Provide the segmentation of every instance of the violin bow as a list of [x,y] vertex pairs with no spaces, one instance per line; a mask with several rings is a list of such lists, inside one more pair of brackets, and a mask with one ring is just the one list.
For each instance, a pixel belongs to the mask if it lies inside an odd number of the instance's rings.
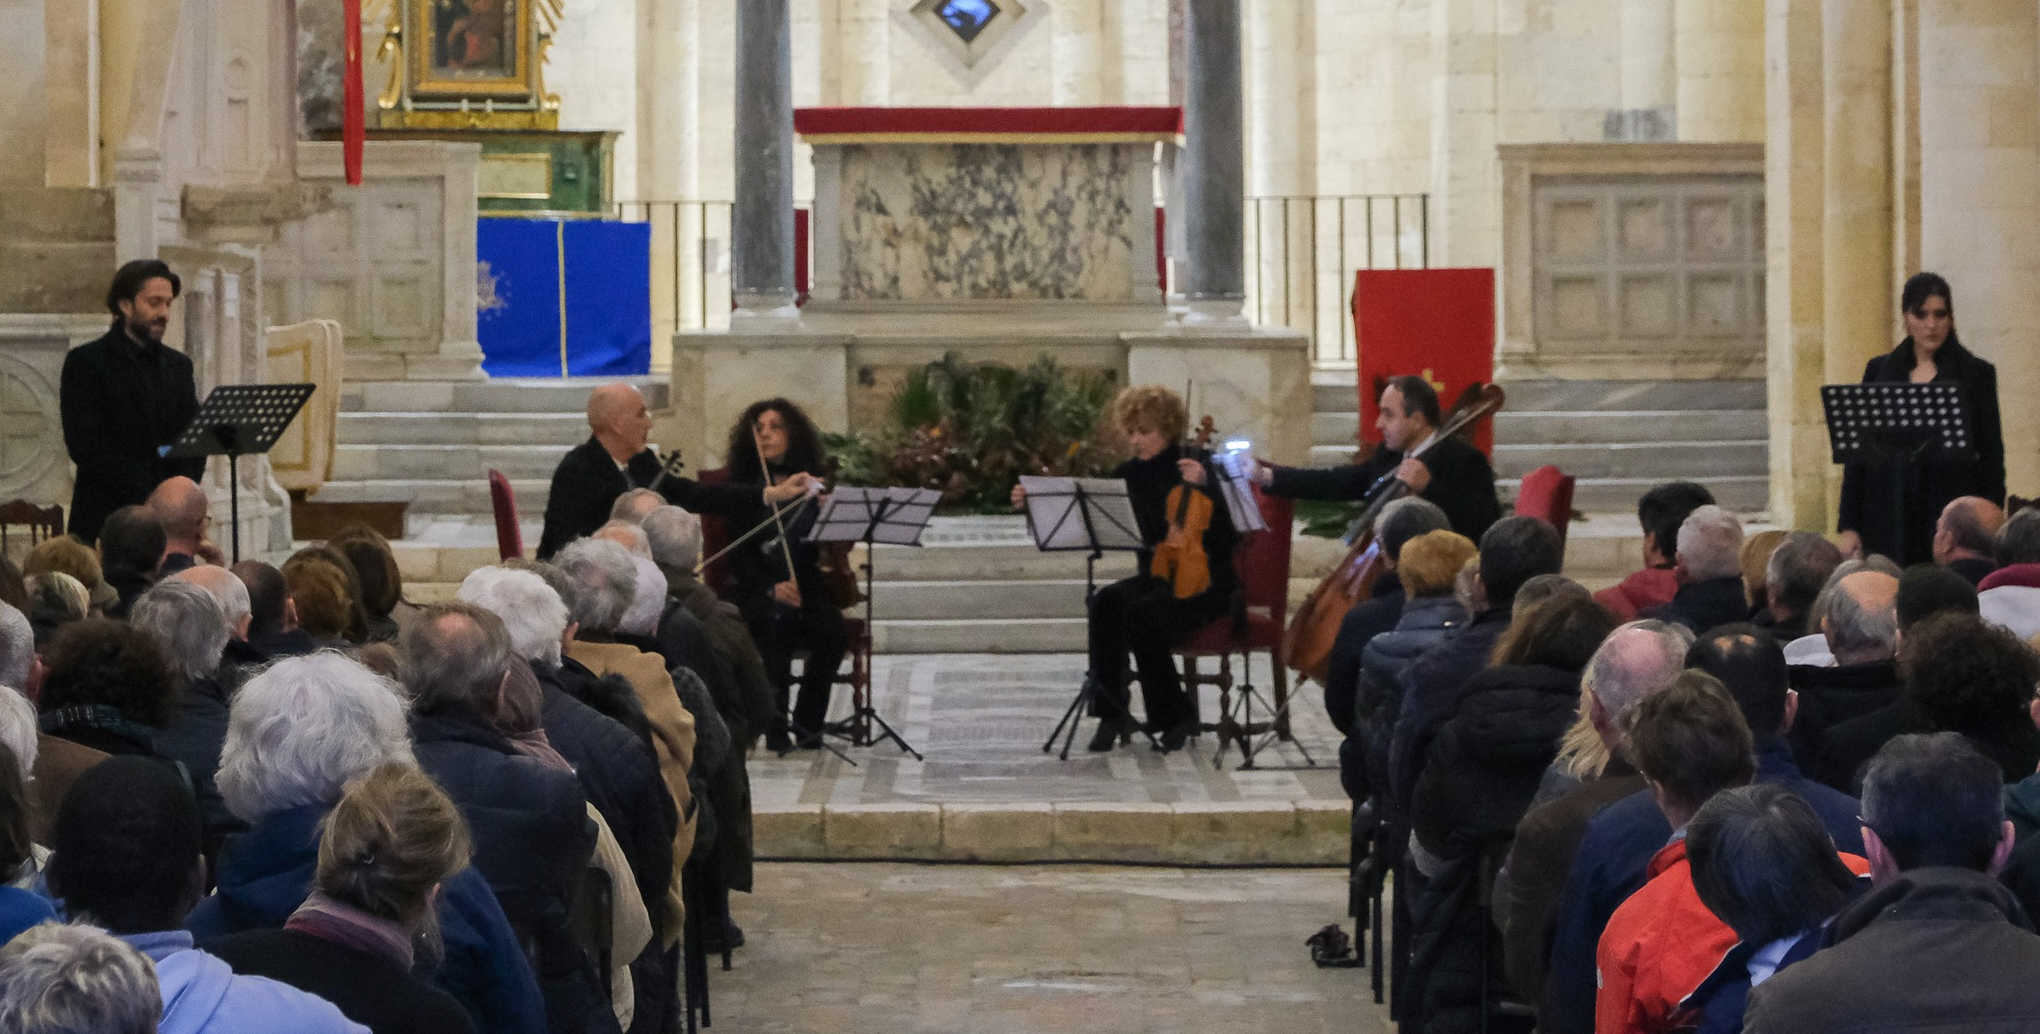
[[[785,524],[782,518],[782,512],[777,503],[768,503],[772,510],[772,519],[779,532],[779,541],[790,581],[798,581],[786,536]],[[755,424],[752,428],[752,439],[768,489],[775,487],[776,483],[762,449],[762,443]]]

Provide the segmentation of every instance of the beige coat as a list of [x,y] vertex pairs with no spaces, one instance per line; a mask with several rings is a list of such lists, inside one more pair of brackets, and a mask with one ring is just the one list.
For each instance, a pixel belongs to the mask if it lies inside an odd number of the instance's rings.
[[695,740],[694,718],[681,703],[662,659],[628,644],[575,641],[569,647],[567,655],[599,676],[616,673],[631,684],[651,726],[661,775],[682,818],[674,840],[672,880],[668,891],[667,914],[675,921],[666,928],[677,933],[683,912],[681,904],[681,868],[691,852],[696,832],[696,810],[687,777],[692,762]]

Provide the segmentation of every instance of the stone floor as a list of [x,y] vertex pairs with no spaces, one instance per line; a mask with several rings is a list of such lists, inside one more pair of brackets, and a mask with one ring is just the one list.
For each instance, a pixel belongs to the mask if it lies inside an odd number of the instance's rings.
[[[816,804],[1108,802],[1161,804],[1260,801],[1346,801],[1337,778],[1337,733],[1324,713],[1321,693],[1314,685],[1294,694],[1291,715],[1296,744],[1280,743],[1260,755],[1255,770],[1240,770],[1238,750],[1229,751],[1221,768],[1212,764],[1216,740],[1209,734],[1192,741],[1191,749],[1161,755],[1136,736],[1134,745],[1099,755],[1084,751],[1094,723],[1084,720],[1068,762],[1040,749],[1079,686],[1086,664],[1080,655],[949,655],[881,655],[875,658],[874,697],[877,711],[926,757],[920,762],[888,743],[865,748],[844,747],[855,767],[825,752],[755,757],[750,766],[755,806],[761,810]],[[1270,684],[1265,655],[1256,659],[1253,679],[1265,697]],[[1200,710],[1207,722],[1217,716],[1217,692],[1206,688]],[[847,711],[847,694],[839,689],[836,715]]]
[[1384,1010],[1371,1002],[1364,969],[1316,969],[1303,940],[1325,923],[1343,920],[1343,870],[1192,870],[1095,866],[941,866],[886,863],[775,863],[758,867],[756,894],[735,896],[732,910],[748,936],[731,972],[711,971],[714,1028],[781,1034],[977,1034],[1188,1032],[1203,1034],[1362,1034],[1389,1029]]

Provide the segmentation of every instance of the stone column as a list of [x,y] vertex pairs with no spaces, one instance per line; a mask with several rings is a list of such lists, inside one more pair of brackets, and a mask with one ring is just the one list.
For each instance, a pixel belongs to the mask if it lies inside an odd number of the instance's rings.
[[1818,389],[1825,379],[1823,197],[1824,113],[1821,66],[1822,49],[1819,0],[1768,0],[1766,7],[1766,195],[1768,414],[1770,429],[1770,506],[1774,519],[1786,527],[1828,529],[1834,520],[1827,494],[1828,455]]
[[1826,341],[1825,371],[1829,384],[1859,381],[1867,359],[1894,346],[1895,306],[1891,287],[1892,199],[1890,68],[1892,22],[1888,0],[1822,0],[1822,72],[1825,138],[1823,153],[1824,233],[1823,307]]
[[[2040,380],[2040,348],[2034,347],[2040,320],[2040,141],[2040,24],[2032,0],[1920,0],[1918,16],[1921,233],[1920,265],[1947,276],[1953,288],[1957,329],[1964,346],[1997,365],[2009,489],[2027,496],[2040,484],[2040,415],[2022,394]],[[1887,311],[1894,308],[1895,295],[1886,298]]]
[[1191,307],[1185,322],[1241,325],[1244,294],[1243,211],[1244,181],[1240,0],[1189,0],[1185,118],[1186,144],[1183,160],[1183,214],[1188,265],[1183,294]]
[[1620,105],[1626,122],[1613,138],[1638,141],[1671,139],[1674,129],[1671,108],[1676,95],[1675,49],[1673,36],[1674,16],[1672,0],[1622,0],[1618,21],[1621,50],[1619,73]]
[[732,287],[737,307],[731,326],[766,324],[778,327],[798,321],[794,288],[791,54],[789,0],[741,0],[736,11],[735,186],[732,228]]
[[1704,142],[1756,142],[1764,139],[1766,73],[1763,50],[1755,44],[1764,38],[1764,5],[1758,0],[1677,0],[1674,25],[1675,105],[1676,140]]

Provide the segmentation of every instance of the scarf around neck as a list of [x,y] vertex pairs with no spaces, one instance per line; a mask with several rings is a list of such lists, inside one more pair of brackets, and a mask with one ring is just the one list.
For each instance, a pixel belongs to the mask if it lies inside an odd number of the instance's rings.
[[329,897],[322,891],[315,889],[285,923],[284,929],[303,933],[358,951],[387,959],[407,974],[413,970],[415,959],[414,947],[407,931],[397,923],[371,915],[362,910]]

